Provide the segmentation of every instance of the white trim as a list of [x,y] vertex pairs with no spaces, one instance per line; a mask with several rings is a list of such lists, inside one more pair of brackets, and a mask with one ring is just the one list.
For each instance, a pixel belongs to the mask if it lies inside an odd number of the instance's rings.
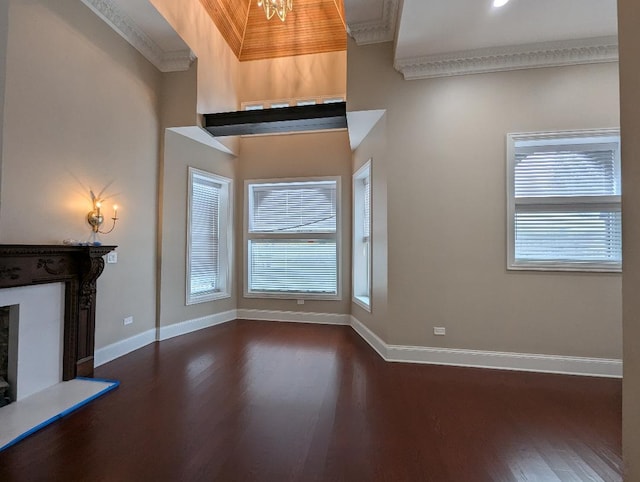
[[449,349],[392,345],[387,345],[388,355],[387,361],[458,366],[547,373],[618,378],[622,377],[622,360],[550,355],[514,353],[456,349]]
[[157,337],[158,341],[163,341],[178,336],[225,323],[232,321],[237,319],[237,311],[236,309],[214,314],[203,317],[159,327]]
[[399,59],[394,62],[395,68],[404,75],[405,80],[411,80],[526,69],[597,63],[618,62],[618,44],[616,36],[576,40],[539,43],[506,47],[489,48],[411,58]]
[[97,367],[116,359],[129,353],[155,342],[156,340],[156,328],[148,330],[139,334],[96,350],[94,354],[94,366]]
[[[512,271],[584,272],[605,273],[622,273],[622,264],[601,262],[597,263],[569,263],[557,261],[516,261],[515,254],[515,218],[516,210],[515,187],[515,171],[516,141],[527,141],[546,146],[570,143],[579,146],[586,144],[590,139],[597,138],[603,143],[617,145],[618,167],[620,162],[620,128],[603,128],[599,129],[506,133],[506,187],[507,209],[506,229],[507,235],[507,270]],[[575,206],[583,205],[582,210],[587,209],[584,205],[593,203],[593,209],[608,209],[612,207],[602,207],[603,204],[610,204],[614,207],[620,207],[620,196],[598,196],[594,202],[594,197],[585,196],[568,198],[547,198],[533,199],[532,203],[542,205],[561,204],[565,210],[569,204],[574,204],[573,209],[581,210]],[[520,200],[517,205],[527,204],[527,200]]]
[[344,314],[238,309],[216,314],[150,330],[96,350],[93,363],[97,367],[152,343],[157,340],[161,341],[238,319],[333,325],[348,325],[364,340],[387,362],[397,362],[454,366],[478,368],[614,378],[622,378],[622,360],[612,359],[486,351],[460,349],[389,345],[365,325],[352,315]]
[[357,319],[351,315],[351,327],[378,352],[382,358],[389,362],[398,362],[443,365],[521,371],[615,378],[622,378],[622,360],[616,359],[591,358],[554,355],[530,354],[459,349],[388,345]]
[[344,325],[349,326],[351,318],[349,314],[318,313],[310,312],[282,311],[261,310],[246,309],[237,309],[237,319],[285,322],[321,324],[332,325]]
[[399,6],[398,0],[383,0],[382,17],[373,21],[354,23],[349,23],[348,28],[348,32],[354,39],[358,45],[363,45],[393,41],[395,37]]
[[350,317],[352,329],[366,341],[386,362],[387,360],[387,347],[386,343],[365,325],[353,316]]
[[[243,247],[243,272],[244,276],[243,289],[244,298],[263,299],[288,299],[317,300],[342,300],[342,291],[343,269],[341,265],[342,253],[342,215],[342,176],[313,176],[311,177],[281,178],[259,179],[245,179],[244,184]],[[297,292],[263,292],[257,291],[253,292],[249,290],[250,281],[249,270],[249,241],[253,239],[268,239],[273,237],[297,240],[301,239],[336,240],[336,255],[337,281],[336,294],[311,293]],[[273,184],[302,183],[324,182],[325,181],[332,181],[336,183],[336,232],[300,233],[276,233],[271,232],[257,233],[249,233],[250,185]]]
[[[358,305],[367,311],[371,312],[373,274],[373,208],[372,169],[372,158],[369,158],[362,166],[353,173],[352,178],[352,302]],[[369,235],[368,239],[369,249],[367,262],[361,262],[363,255],[357,254],[357,250],[363,248],[363,221],[364,215],[359,211],[365,206],[364,187],[357,185],[367,178],[370,192],[369,207]],[[363,285],[368,289],[366,296],[357,293]],[[363,283],[361,278],[368,278]],[[360,270],[366,270],[365,274]]]
[[161,72],[187,71],[196,57],[189,48],[175,51],[165,51],[128,16],[121,11],[109,0],[80,0],[139,52]]
[[[188,166],[188,184],[187,189],[188,193],[187,214],[187,236],[185,293],[186,305],[190,305],[224,299],[231,297],[231,287],[233,283],[233,232],[234,228],[233,203],[233,180],[207,171]],[[192,239],[192,209],[194,181],[198,177],[220,185],[218,231],[218,275],[220,291],[201,295],[191,293],[191,261]]]
[[[355,294],[352,298],[352,302],[360,307],[366,311],[370,313],[372,312],[371,301],[371,297],[355,296]],[[364,301],[365,298],[369,300],[368,302]]]

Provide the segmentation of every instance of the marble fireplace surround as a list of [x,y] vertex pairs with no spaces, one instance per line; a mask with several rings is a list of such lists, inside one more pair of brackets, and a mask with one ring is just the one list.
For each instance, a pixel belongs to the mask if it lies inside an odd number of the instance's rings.
[[77,377],[93,377],[94,364],[95,308],[96,302],[96,281],[104,269],[104,256],[117,246],[76,246],[54,245],[0,245],[0,289],[60,282],[65,284],[63,352],[63,381],[71,380]]

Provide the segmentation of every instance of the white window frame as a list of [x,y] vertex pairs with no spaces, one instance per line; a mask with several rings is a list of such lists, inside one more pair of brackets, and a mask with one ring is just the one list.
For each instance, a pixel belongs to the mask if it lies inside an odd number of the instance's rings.
[[[244,254],[243,258],[244,266],[244,298],[261,298],[305,300],[342,300],[342,250],[341,241],[342,237],[341,192],[341,178],[337,176],[323,177],[283,178],[245,180],[244,205],[244,230],[243,248]],[[336,246],[337,294],[305,293],[286,292],[278,293],[270,292],[250,291],[249,252],[249,242],[254,239],[318,239],[335,240]],[[284,233],[280,234],[268,233],[249,233],[249,217],[250,201],[249,190],[252,185],[312,182],[321,182],[324,181],[334,181],[336,185],[336,233],[314,233],[310,235],[305,233]]]
[[[189,166],[188,171],[187,231],[186,276],[186,305],[190,305],[200,303],[223,299],[231,297],[233,252],[233,180],[228,178]],[[191,231],[193,190],[194,180],[199,177],[220,185],[219,212],[218,222],[219,228],[218,241],[218,256],[219,264],[218,269],[219,289],[205,294],[191,293],[191,265],[192,235]]]
[[[546,261],[531,261],[515,260],[515,216],[516,210],[515,187],[515,174],[516,142],[531,141],[538,143],[542,141],[548,141],[547,145],[568,144],[584,145],[588,143],[592,143],[594,138],[598,138],[598,143],[617,143],[618,169],[620,165],[620,131],[616,128],[602,129],[523,133],[513,133],[507,134],[507,262],[507,270],[560,271],[591,272],[621,272],[621,264],[605,263]],[[592,206],[592,209],[599,206],[616,207],[620,210],[621,202],[621,196],[577,196],[572,198],[542,198],[536,200],[525,198],[517,203],[520,205],[553,206],[574,208],[579,211],[581,207]]]
[[[372,240],[372,211],[373,201],[371,159],[370,159],[353,174],[353,217],[352,286],[352,301],[370,313],[372,309],[372,255],[373,251]],[[369,238],[364,240],[365,193],[365,182],[369,182]]]

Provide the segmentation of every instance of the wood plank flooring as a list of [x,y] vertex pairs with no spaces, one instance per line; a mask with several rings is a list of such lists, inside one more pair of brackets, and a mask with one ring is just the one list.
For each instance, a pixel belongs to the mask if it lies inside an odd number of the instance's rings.
[[0,454],[0,481],[10,481],[431,481],[621,481],[621,380],[460,368],[386,363],[348,327],[237,321],[148,346],[97,369],[96,376],[121,380],[121,387]]

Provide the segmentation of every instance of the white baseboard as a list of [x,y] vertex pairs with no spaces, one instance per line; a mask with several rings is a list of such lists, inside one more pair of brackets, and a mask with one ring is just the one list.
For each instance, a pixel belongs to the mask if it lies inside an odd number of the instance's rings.
[[388,345],[352,315],[351,324],[353,328],[386,361],[457,366],[522,371],[616,378],[622,378],[622,360],[609,359],[548,355],[470,350],[393,345]]
[[158,332],[157,341],[163,341],[171,338],[189,333],[224,323],[235,320],[237,317],[237,311],[236,309],[211,315],[170,325],[159,327]]
[[129,338],[117,342],[99,349],[95,350],[94,357],[94,366],[97,367],[152,343],[156,341],[156,329],[151,329]]
[[368,343],[384,360],[388,361],[387,352],[387,344],[365,325],[356,318],[351,315],[351,326],[355,332]]
[[95,351],[94,363],[97,367],[156,341],[160,341],[238,319],[340,325],[350,325],[385,361],[470,367],[589,376],[617,378],[622,378],[622,360],[610,359],[486,351],[413,346],[389,345],[360,321],[351,315],[340,314],[238,309],[216,314],[150,330],[99,349]]
[[319,324],[338,325],[350,325],[351,316],[347,314],[317,313],[309,312],[281,311],[241,309],[237,309],[237,318],[240,319],[266,321],[290,322]]

